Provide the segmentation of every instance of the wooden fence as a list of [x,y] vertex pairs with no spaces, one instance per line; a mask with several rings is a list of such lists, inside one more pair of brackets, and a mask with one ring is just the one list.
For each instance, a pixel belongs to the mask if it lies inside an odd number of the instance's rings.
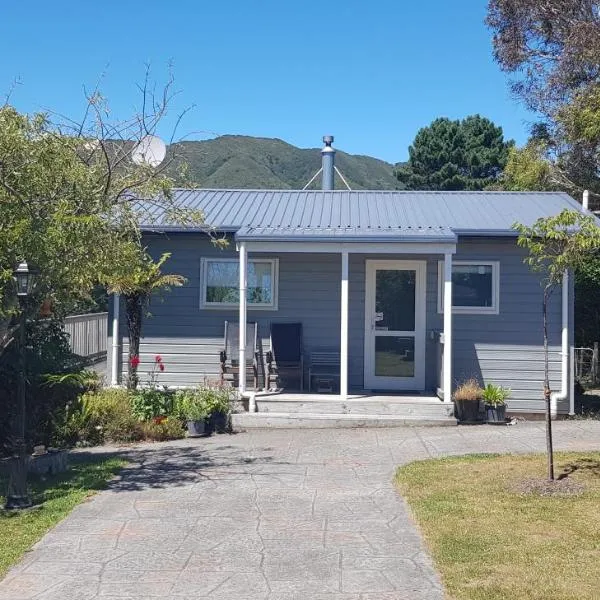
[[64,330],[69,336],[71,349],[74,354],[91,359],[101,359],[106,356],[107,350],[108,312],[102,313],[95,313],[72,316],[65,318],[64,325]]

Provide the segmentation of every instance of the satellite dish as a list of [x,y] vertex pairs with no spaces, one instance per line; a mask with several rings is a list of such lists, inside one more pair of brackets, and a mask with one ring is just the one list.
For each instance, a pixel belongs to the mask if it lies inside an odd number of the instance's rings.
[[91,139],[85,142],[84,141],[83,147],[84,149],[90,152],[94,152],[100,148],[100,141],[97,139]]
[[139,165],[146,164],[156,168],[163,161],[166,155],[166,145],[159,137],[151,135],[146,135],[135,145],[132,151],[132,158],[133,162]]

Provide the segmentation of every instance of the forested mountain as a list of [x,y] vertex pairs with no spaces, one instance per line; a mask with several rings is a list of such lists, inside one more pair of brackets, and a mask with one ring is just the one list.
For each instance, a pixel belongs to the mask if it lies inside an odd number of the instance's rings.
[[[169,149],[171,156],[176,156],[172,169],[173,174],[177,165],[185,162],[189,167],[185,178],[177,177],[179,183],[183,185],[191,183],[206,188],[302,189],[319,169],[321,164],[320,148],[302,149],[277,139],[230,135],[226,135],[211,140],[182,142],[172,145]],[[381,160],[366,156],[351,155],[338,150],[335,163],[352,189],[371,189],[375,190],[402,189],[404,185],[395,178],[393,171],[394,166]],[[336,189],[345,189],[344,185],[336,174]],[[320,187],[320,176],[310,187],[316,189]]]

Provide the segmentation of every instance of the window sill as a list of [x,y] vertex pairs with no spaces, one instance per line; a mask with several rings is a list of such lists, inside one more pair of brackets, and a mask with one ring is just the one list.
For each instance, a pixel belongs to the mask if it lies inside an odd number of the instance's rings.
[[[489,308],[477,308],[471,307],[467,308],[457,307],[452,308],[452,314],[465,315],[499,315],[499,309],[491,307]],[[443,308],[442,310],[438,310],[438,314],[444,314]]]
[[[230,311],[239,312],[239,305],[235,304],[205,304],[200,306],[200,310],[225,311]],[[247,304],[247,311],[277,311],[279,306],[273,305],[257,306],[255,305]]]

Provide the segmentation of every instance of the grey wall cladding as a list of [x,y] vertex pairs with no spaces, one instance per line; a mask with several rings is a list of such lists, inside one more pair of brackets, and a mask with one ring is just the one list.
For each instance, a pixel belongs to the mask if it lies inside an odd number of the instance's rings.
[[[543,356],[541,314],[541,285],[522,262],[524,253],[512,239],[485,240],[472,238],[460,241],[455,259],[460,260],[500,260],[500,315],[454,315],[454,347],[453,370],[455,382],[459,382],[470,376],[508,386],[513,390],[510,409],[516,411],[542,411]],[[237,310],[200,309],[200,260],[202,256],[236,257],[235,245],[223,250],[216,249],[205,236],[193,234],[148,235],[147,242],[152,255],[172,252],[166,270],[186,276],[189,283],[153,300],[150,309],[151,317],[145,320],[140,369],[142,380],[156,353],[163,357],[167,369],[161,376],[161,383],[175,386],[196,385],[206,378],[218,377],[218,353],[223,345],[224,320],[237,320]],[[274,322],[303,322],[305,350],[309,353],[314,348],[339,348],[341,259],[339,254],[294,254],[283,253],[263,256],[279,258],[279,311],[248,310],[249,320],[257,322],[263,353],[268,349],[269,323]],[[436,359],[434,333],[443,329],[443,315],[437,313],[438,265],[439,255],[370,255],[350,254],[349,379],[351,388],[363,388],[364,336],[365,265],[367,259],[427,260],[426,321],[426,387],[432,392],[436,384]],[[561,313],[560,289],[551,299],[550,316],[550,359],[552,386],[556,391],[560,385],[560,347]],[[559,405],[559,412],[568,412],[568,400]],[[127,344],[124,338],[122,348],[126,356]]]

